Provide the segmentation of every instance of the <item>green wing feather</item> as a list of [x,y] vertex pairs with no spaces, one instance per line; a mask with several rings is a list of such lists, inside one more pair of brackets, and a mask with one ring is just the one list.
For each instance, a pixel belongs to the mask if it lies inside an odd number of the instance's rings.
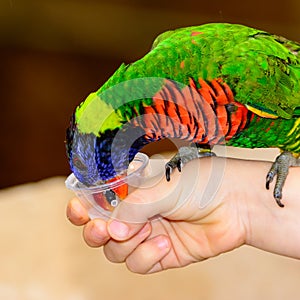
[[[228,84],[234,87],[236,95],[236,100],[249,105],[260,108],[261,110],[269,113],[272,112],[280,117],[287,118],[291,118],[294,114],[296,108],[300,106],[300,84],[299,86],[300,70],[299,59],[297,49],[299,49],[299,44],[290,41],[286,42],[283,38],[262,32],[257,32],[242,43],[237,43],[237,45],[231,49],[227,49],[224,54],[227,58],[225,64],[223,64],[222,73]],[[236,86],[233,82],[237,82]]]

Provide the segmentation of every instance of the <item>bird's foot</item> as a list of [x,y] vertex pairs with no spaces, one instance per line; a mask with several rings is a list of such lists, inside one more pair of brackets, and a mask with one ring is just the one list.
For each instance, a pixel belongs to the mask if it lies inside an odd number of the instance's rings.
[[270,184],[273,180],[276,175],[276,179],[275,186],[273,191],[273,195],[277,203],[280,207],[284,207],[283,203],[281,202],[282,196],[282,190],[287,177],[289,171],[289,167],[296,166],[300,166],[300,159],[295,157],[291,152],[284,151],[277,157],[275,161],[272,165],[266,177],[266,188],[269,189]]
[[202,148],[198,146],[185,146],[180,148],[177,154],[171,158],[171,159],[165,166],[165,170],[166,180],[170,182],[170,176],[173,170],[177,168],[181,173],[181,171],[183,166],[188,162],[192,160],[197,158],[215,156],[215,153],[211,152],[211,149]]

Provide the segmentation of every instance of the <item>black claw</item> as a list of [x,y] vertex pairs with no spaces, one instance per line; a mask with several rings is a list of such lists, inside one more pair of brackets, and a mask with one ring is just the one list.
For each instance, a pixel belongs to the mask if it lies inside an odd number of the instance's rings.
[[165,167],[165,172],[166,180],[169,181],[170,181],[171,167],[167,164]]
[[180,173],[182,169],[182,163],[181,159],[178,159],[177,164],[177,168]]
[[284,207],[284,205],[281,201],[281,199],[277,198],[275,198],[276,201],[279,207]]

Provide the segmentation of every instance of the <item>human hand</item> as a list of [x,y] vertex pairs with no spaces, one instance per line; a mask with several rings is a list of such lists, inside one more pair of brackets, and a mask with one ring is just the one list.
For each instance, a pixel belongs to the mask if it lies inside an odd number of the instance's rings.
[[[297,218],[291,210],[299,208],[289,204],[283,209],[279,208],[274,202],[272,194],[264,189],[265,175],[270,165],[269,163],[227,159],[222,180],[216,193],[204,208],[200,208],[199,201],[208,182],[212,164],[223,159],[212,157],[190,162],[183,169],[182,173],[174,172],[170,183],[163,180],[158,184],[147,189],[137,189],[125,200],[129,202],[138,199],[145,204],[154,203],[179,185],[191,187],[186,183],[196,179],[189,176],[197,164],[201,164],[201,169],[193,190],[184,201],[182,205],[172,212],[179,200],[171,198],[170,205],[154,206],[141,205],[139,210],[134,211],[126,209],[126,205],[120,208],[112,218],[106,221],[99,219],[90,220],[82,203],[76,198],[70,201],[67,210],[67,214],[71,222],[76,225],[84,225],[84,238],[87,244],[94,248],[103,246],[105,255],[109,261],[120,263],[125,262],[129,270],[143,274],[155,272],[170,268],[181,267],[213,257],[236,248],[246,243],[250,245],[281,254],[297,257],[296,248],[293,243],[298,239],[292,239],[291,246],[285,241],[285,247],[281,247],[280,243],[275,243],[280,239],[280,235],[286,236],[287,230],[294,230],[283,225],[291,223],[291,218]],[[278,229],[278,217],[283,221],[282,226]],[[130,213],[135,221],[130,223]],[[159,218],[150,218],[159,214]],[[173,193],[172,197],[181,196]],[[292,196],[286,192],[287,198]],[[183,182],[179,180],[184,178]]]
[[[200,261],[237,247],[245,242],[245,230],[244,221],[238,213],[238,203],[233,199],[225,199],[228,193],[221,187],[215,199],[204,209],[200,209],[197,201],[207,182],[207,175],[211,166],[212,159],[201,159],[201,171],[194,190],[182,206],[170,214],[149,220],[145,218],[143,222],[120,222],[122,212],[117,213],[120,216],[106,221],[99,219],[90,220],[83,205],[77,198],[70,201],[67,214],[72,223],[78,225],[85,225],[84,232],[84,237],[87,244],[93,247],[103,246],[106,257],[113,262],[125,262],[130,271],[141,273],[149,273],[171,268],[184,266],[194,262]],[[179,179],[188,175],[198,162],[195,161],[185,166],[182,175],[175,171],[170,182],[163,180],[157,185],[148,189],[139,189],[133,192],[126,201],[130,201],[130,198],[138,198],[150,203],[162,197],[162,195],[179,184]],[[150,209],[142,212],[142,214],[154,214]],[[168,207],[169,212],[173,207]]]

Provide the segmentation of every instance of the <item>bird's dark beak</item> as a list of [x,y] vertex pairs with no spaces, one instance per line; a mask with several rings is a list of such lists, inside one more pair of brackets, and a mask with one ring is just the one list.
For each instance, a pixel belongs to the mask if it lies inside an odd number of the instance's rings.
[[128,193],[128,185],[125,181],[121,180],[127,175],[122,175],[124,176],[117,176],[107,181],[107,183],[114,183],[115,181],[119,181],[118,184],[111,189],[101,193],[95,194],[94,193],[94,198],[95,202],[105,210],[110,211],[111,211],[117,206],[119,202],[127,197]]

